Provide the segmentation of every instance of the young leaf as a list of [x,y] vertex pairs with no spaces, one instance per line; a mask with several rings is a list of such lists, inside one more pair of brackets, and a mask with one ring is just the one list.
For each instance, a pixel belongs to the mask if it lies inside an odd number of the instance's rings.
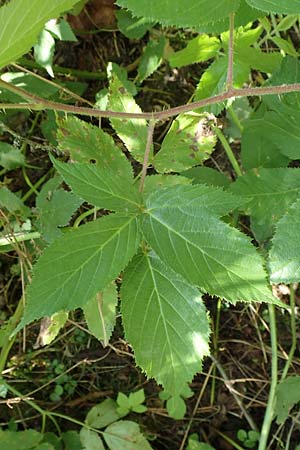
[[208,344],[210,330],[206,311],[198,290],[169,268],[153,253],[137,255],[125,272],[121,292],[121,304],[122,316],[126,337],[132,346],[137,364],[146,372],[147,376],[155,378],[173,396],[181,396],[182,386],[191,381],[196,372],[200,371],[203,358],[210,352]]
[[99,165],[74,163],[70,164],[63,163],[51,157],[53,164],[67,183],[77,195],[86,201],[100,208],[104,208],[114,211],[135,211],[139,209],[141,201],[141,196],[137,189],[125,179],[118,177],[114,171],[110,170],[106,167],[100,167]]
[[145,396],[144,391],[143,389],[139,389],[138,391],[131,393],[130,392],[129,399],[130,405],[133,406],[139,405],[145,401]]
[[131,165],[123,153],[115,144],[111,136],[99,128],[76,118],[71,116],[66,119],[58,122],[59,126],[58,137],[59,147],[62,152],[70,152],[71,159],[79,163],[92,162],[101,168],[111,170],[116,176],[129,182],[133,182],[133,174]]
[[10,63],[15,61],[21,56],[30,50],[30,47],[36,43],[38,35],[41,31],[45,23],[50,19],[55,18],[65,11],[71,8],[78,0],[52,0],[49,2],[42,0],[11,0],[8,4],[0,7],[0,40],[1,44],[0,55],[0,69]]
[[78,229],[69,232],[58,239],[49,247],[45,251],[35,266],[33,279],[27,290],[27,301],[22,321],[19,328],[34,320],[44,316],[49,316],[60,310],[71,310],[84,305],[98,292],[105,288],[124,268],[135,253],[140,241],[136,217],[117,214],[113,214],[84,225]]
[[[114,129],[129,151],[138,162],[143,162],[146,142],[147,142],[147,124],[146,120],[130,119],[121,119],[111,118],[110,121]],[[137,104],[132,96],[125,88],[115,73],[112,72],[109,89],[109,108],[114,111],[125,112],[140,113],[141,109]]]
[[204,114],[196,118],[189,115],[181,114],[173,121],[172,125],[162,143],[161,150],[154,156],[153,163],[158,172],[179,172],[201,163],[210,157],[216,143],[216,137],[209,127],[209,117]]
[[9,144],[4,142],[0,142],[0,166],[1,166],[8,170],[12,170],[17,168],[20,167],[24,167],[26,163],[25,158],[22,152],[17,148],[12,145]]
[[85,317],[89,329],[97,339],[101,341],[105,348],[108,344],[115,324],[116,316],[116,308],[118,300],[116,287],[115,283],[110,283],[103,291],[98,293],[87,302],[83,307]]
[[122,420],[114,423],[108,426],[105,431],[104,435],[104,439],[110,450],[151,450],[152,448],[149,443],[140,431],[139,425],[135,422]]
[[268,13],[283,14],[300,14],[300,4],[299,0],[287,0],[289,1],[283,0],[246,0],[248,4],[252,7],[265,11]]
[[300,376],[290,376],[277,385],[276,396],[275,415],[277,416],[277,420],[276,420],[278,424],[283,424],[288,417],[290,409],[295,405],[300,402]]
[[190,40],[185,48],[170,55],[169,62],[171,66],[179,68],[184,66],[201,62],[206,61],[216,55],[220,48],[220,40],[215,37],[211,37],[205,34],[202,34],[191,40]]
[[94,406],[90,409],[85,419],[85,423],[91,427],[99,429],[103,428],[112,423],[118,420],[121,417],[117,413],[117,403],[112,399],[108,398],[101,402],[101,403]]
[[230,187],[230,191],[248,200],[246,212],[251,218],[251,228],[256,238],[260,241],[264,241],[272,236],[274,229],[274,225],[283,215],[291,204],[298,198],[300,190],[300,170],[296,168],[285,168],[265,169],[263,168],[258,170],[253,170],[238,178]]
[[148,0],[118,0],[117,4],[122,7],[127,8],[136,16],[142,16],[148,19],[162,23],[164,25],[174,25],[178,27],[199,27],[199,25],[219,20],[237,10],[239,5],[239,0],[195,0],[192,2],[189,0],[164,0],[164,3],[159,0],[151,0],[151,6]]
[[300,282],[300,244],[299,240],[300,220],[300,200],[298,200],[288,208],[284,216],[277,222],[275,234],[272,241],[272,247],[269,254],[269,261],[270,281],[274,283],[285,283]]
[[[189,282],[200,287],[209,293],[226,299],[234,303],[238,301],[251,301],[279,303],[272,295],[268,285],[262,259],[251,244],[250,239],[234,228],[219,220],[209,207],[203,208],[192,202],[188,207],[176,204],[176,198],[171,205],[174,189],[166,189],[164,201],[159,205],[158,200],[160,191],[149,197],[147,201],[148,209],[145,214],[143,225],[143,232],[147,241],[162,260],[178,273],[185,277]],[[204,203],[205,195],[202,200]]]
[[62,182],[61,177],[57,176],[45,183],[36,198],[36,205],[38,209],[38,223],[37,225],[44,239],[49,243],[54,241],[57,237],[61,236],[62,232],[58,227],[67,225],[72,216],[82,203],[82,200],[73,193],[58,188]]
[[160,36],[159,41],[154,40],[150,40],[147,44],[142,55],[140,63],[138,69],[137,81],[140,83],[152,74],[161,64],[164,53],[165,47],[167,43],[165,36]]

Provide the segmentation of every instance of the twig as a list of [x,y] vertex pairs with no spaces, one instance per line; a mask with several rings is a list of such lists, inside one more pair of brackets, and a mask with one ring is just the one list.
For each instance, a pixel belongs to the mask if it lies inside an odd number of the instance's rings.
[[141,193],[144,191],[145,178],[146,178],[147,171],[149,159],[153,141],[153,135],[156,121],[154,120],[150,120],[149,122],[146,146],[144,156],[143,164],[140,183],[139,189]]
[[231,13],[229,17],[229,32],[228,53],[228,59],[227,80],[227,91],[230,92],[233,88],[233,74],[234,54],[234,20],[235,14]]
[[253,430],[257,431],[258,429],[254,421],[245,408],[242,402],[236,392],[232,387],[231,383],[226,374],[222,366],[216,358],[212,355],[210,355],[210,357],[217,368],[224,381],[225,385],[234,398],[239,407],[248,423]]
[[277,95],[295,92],[300,92],[300,83],[286,84],[281,85],[255,88],[245,88],[237,89],[233,88],[229,91],[197,101],[171,108],[158,112],[150,112],[134,113],[110,111],[64,104],[44,99],[15,86],[0,79],[0,86],[17,94],[20,95],[30,101],[30,103],[19,103],[15,104],[9,103],[0,103],[0,109],[41,110],[50,110],[83,115],[93,117],[120,118],[131,119],[162,120],[187,112],[210,105],[222,102],[229,99],[237,97],[259,96],[270,95]]

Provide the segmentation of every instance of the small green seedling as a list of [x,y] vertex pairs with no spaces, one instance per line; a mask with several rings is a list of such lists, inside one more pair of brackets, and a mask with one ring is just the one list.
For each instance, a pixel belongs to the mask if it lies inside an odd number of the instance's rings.
[[128,397],[123,393],[119,392],[117,399],[117,411],[120,416],[124,416],[126,415],[131,411],[138,413],[143,413],[148,410],[146,406],[142,404],[145,400],[145,396],[143,388],[137,391],[138,392],[130,393]]
[[237,434],[237,438],[241,441],[246,448],[254,448],[259,440],[260,436],[259,432],[253,430],[247,431],[243,429],[240,429]]

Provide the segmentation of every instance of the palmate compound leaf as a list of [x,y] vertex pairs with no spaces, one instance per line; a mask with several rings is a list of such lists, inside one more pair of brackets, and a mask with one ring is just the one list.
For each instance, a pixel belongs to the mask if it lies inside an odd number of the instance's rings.
[[181,114],[173,121],[172,125],[162,143],[160,151],[156,154],[153,160],[153,164],[158,172],[179,172],[199,164],[203,162],[210,157],[210,155],[214,149],[216,142],[216,137],[214,133],[210,128],[209,123],[210,117],[206,114],[202,114],[197,117],[185,114]]
[[198,27],[203,24],[220,20],[226,17],[231,13],[236,11],[239,6],[240,0],[163,0],[151,0],[151,3],[147,0],[118,0],[117,4],[132,11],[134,15],[144,17],[148,19],[162,23],[164,25],[174,25],[178,27]]
[[102,167],[98,165],[77,163],[69,164],[63,163],[51,157],[52,162],[68,185],[72,188],[73,192],[86,201],[100,208],[104,208],[114,211],[135,211],[139,209],[141,201],[141,196],[137,189],[125,179],[120,177],[112,170],[107,167]]
[[[148,127],[145,119],[123,119],[111,118],[110,121],[112,126],[129,151],[136,160],[142,163],[144,158],[145,148],[147,140]],[[110,75],[109,96],[108,108],[114,111],[120,112],[141,113],[141,109],[132,96],[118,77],[116,72],[112,71]],[[151,162],[152,157],[151,155],[150,160]]]
[[283,14],[300,14],[300,0],[246,0],[249,6],[265,11],[268,13]]
[[0,7],[0,40],[1,44],[0,55],[0,68],[5,66],[17,60],[21,56],[30,50],[30,47],[36,43],[38,35],[47,21],[51,19],[55,18],[72,7],[79,0],[52,0],[48,2],[43,0],[11,0],[8,4]]
[[241,177],[231,185],[230,191],[249,200],[247,204],[246,213],[250,215],[251,224],[251,228],[257,240],[262,241],[269,239],[272,235],[274,231],[274,226],[287,210],[290,205],[295,202],[299,196],[300,188],[300,170],[297,168],[263,168],[256,170],[251,170]]
[[125,272],[121,292],[121,302],[122,318],[126,336],[133,348],[137,364],[146,372],[147,376],[155,378],[168,392],[173,397],[180,397],[185,386],[201,368],[203,357],[209,354],[209,340],[210,328],[206,310],[197,288],[190,284],[182,277],[165,265],[154,252],[147,254],[140,254],[135,257]]
[[72,160],[81,163],[91,162],[102,168],[111,170],[121,179],[125,179],[129,182],[132,182],[133,178],[132,168],[124,153],[116,146],[111,136],[98,127],[92,125],[73,116],[68,116],[65,120],[58,120],[59,129],[57,134],[57,138],[59,145],[59,149],[63,152],[69,152]]
[[98,292],[104,289],[124,268],[135,253],[140,241],[136,217],[119,214],[112,214],[89,223],[69,232],[57,240],[49,247],[45,251],[38,261],[34,269],[32,283],[28,286],[24,316],[18,329],[34,320],[44,316],[50,316],[54,313],[61,310],[71,310],[84,305]]
[[142,226],[145,238],[161,259],[175,271],[185,277],[188,281],[209,293],[226,299],[234,303],[238,301],[249,301],[266,302],[280,304],[272,295],[266,279],[266,273],[263,266],[263,260],[252,245],[250,239],[236,229],[218,219],[209,207],[204,208],[190,207],[176,205],[176,200],[170,201],[168,206],[160,205],[157,200],[163,191],[168,192],[169,198],[173,198],[173,188],[154,193],[147,200],[147,208]]
[[300,282],[300,244],[299,240],[300,226],[300,201],[299,199],[288,208],[285,215],[277,222],[275,234],[272,240],[272,247],[269,254],[269,263],[270,281],[274,283],[285,283]]

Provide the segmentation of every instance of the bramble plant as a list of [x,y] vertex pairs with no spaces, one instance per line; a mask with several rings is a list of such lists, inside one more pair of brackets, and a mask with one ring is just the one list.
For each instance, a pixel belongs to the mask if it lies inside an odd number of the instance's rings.
[[[300,281],[298,226],[300,218],[300,169],[287,166],[299,158],[300,124],[300,67],[296,49],[266,26],[266,15],[280,15],[276,30],[284,29],[284,19],[294,24],[300,14],[300,0],[163,0],[151,0],[151,6],[144,0],[118,0],[117,4],[143,20],[147,25],[155,23],[195,29],[202,34],[188,42],[186,48],[167,56],[172,68],[214,59],[200,79],[191,103],[157,112],[142,112],[134,98],[136,87],[116,64],[111,64],[108,71],[108,90],[99,96],[102,109],[78,106],[56,101],[54,94],[43,97],[14,83],[14,79],[1,76],[0,85],[4,99],[0,106],[3,111],[15,110],[48,111],[56,113],[54,146],[57,151],[49,157],[58,175],[48,181],[37,195],[38,216],[28,232],[12,228],[15,234],[4,234],[1,244],[9,246],[16,240],[43,238],[45,249],[33,269],[33,277],[26,290],[26,304],[6,327],[5,340],[11,342],[15,333],[34,320],[81,307],[91,331],[106,346],[114,328],[119,291],[121,315],[126,337],[133,349],[137,365],[164,388],[169,411],[178,418],[185,414],[184,399],[190,395],[188,384],[201,369],[203,359],[209,355],[210,321],[202,297],[205,293],[231,302],[268,302],[272,343],[272,380],[268,405],[259,443],[259,450],[265,450],[274,410],[277,380],[276,329],[274,306],[288,308],[272,294],[271,283],[291,283]],[[74,6],[77,0],[52,1],[22,0],[29,6],[20,13],[17,0],[0,9],[0,68],[15,61],[34,45],[46,22]],[[240,165],[215,118],[224,108],[232,118],[242,142]],[[222,143],[237,177],[235,181],[203,165],[213,152],[218,138]],[[4,187],[0,191],[0,205],[25,220],[31,218],[31,212],[17,196]],[[107,117],[130,158],[126,156],[110,135],[98,127],[76,118],[75,114],[90,117]],[[149,47],[145,57],[155,56],[152,68],[139,67],[139,84],[156,69],[164,56],[163,38]],[[157,121],[175,117],[159,148],[153,142]],[[239,101],[248,97],[256,98],[255,107],[248,105],[249,117],[241,123],[235,109]],[[252,238],[240,230],[236,220],[238,213],[249,216]],[[73,227],[64,229],[83,201],[91,205],[89,212],[77,218]],[[278,46],[273,52],[264,53],[260,47],[264,33]],[[266,74],[252,88],[251,70]],[[296,346],[292,347],[284,373],[285,378]],[[136,410],[131,403],[126,406],[119,397],[119,408]],[[25,164],[20,155],[14,155],[19,167]],[[122,273],[120,290],[114,281]],[[62,180],[69,186],[70,192],[61,188]],[[81,224],[90,214],[95,219]],[[150,166],[157,174],[147,175]],[[293,303],[290,316],[295,320]]]

